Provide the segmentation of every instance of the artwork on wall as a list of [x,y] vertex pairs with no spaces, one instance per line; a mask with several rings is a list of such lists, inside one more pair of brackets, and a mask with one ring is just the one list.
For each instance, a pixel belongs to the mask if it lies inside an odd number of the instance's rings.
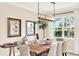
[[8,23],[7,21],[8,25],[7,28],[8,26],[7,30],[8,28],[8,37],[17,37],[21,36],[21,19],[12,18],[8,18]]
[[26,21],[26,35],[29,36],[35,35],[35,22],[33,21]]

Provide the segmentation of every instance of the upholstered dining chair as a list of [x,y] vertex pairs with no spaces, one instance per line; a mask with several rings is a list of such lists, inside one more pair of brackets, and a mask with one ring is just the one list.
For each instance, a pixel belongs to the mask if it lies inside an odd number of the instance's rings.
[[30,53],[29,46],[25,45],[19,45],[20,56],[30,56]]
[[56,56],[57,46],[57,42],[52,42],[50,46],[50,47],[49,51],[48,56]]
[[58,56],[62,56],[62,49],[63,41],[57,41],[57,51],[56,55]]
[[69,41],[64,40],[63,42],[63,46],[62,53],[63,51],[62,55],[64,56],[67,56],[67,52],[68,44]]

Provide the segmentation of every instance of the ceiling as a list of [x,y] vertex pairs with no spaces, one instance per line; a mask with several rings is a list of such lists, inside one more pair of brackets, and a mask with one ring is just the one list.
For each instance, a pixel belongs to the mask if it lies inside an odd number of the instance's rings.
[[[36,2],[8,2],[11,4],[22,8],[36,12],[38,12],[38,3]],[[64,10],[74,8],[78,8],[79,4],[78,2],[56,2],[55,6],[55,10],[57,10],[54,12],[57,12],[61,10]],[[40,2],[39,5],[39,12],[43,14],[53,14],[53,9],[54,11],[53,7],[54,8],[53,4],[49,2]]]

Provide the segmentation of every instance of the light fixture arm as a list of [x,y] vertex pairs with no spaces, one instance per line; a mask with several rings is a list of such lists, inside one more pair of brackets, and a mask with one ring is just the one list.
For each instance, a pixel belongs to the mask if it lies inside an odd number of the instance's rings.
[[[49,21],[53,22],[55,21],[48,19],[50,20],[46,19],[40,17],[39,6],[40,3],[39,2],[37,3],[38,7],[38,12],[37,10],[38,14],[38,16],[37,16],[39,21],[39,19],[41,19],[45,21]],[[54,4],[56,3],[54,2],[50,2]],[[54,9],[54,14],[55,12],[55,7]],[[54,15],[55,17],[55,14]]]

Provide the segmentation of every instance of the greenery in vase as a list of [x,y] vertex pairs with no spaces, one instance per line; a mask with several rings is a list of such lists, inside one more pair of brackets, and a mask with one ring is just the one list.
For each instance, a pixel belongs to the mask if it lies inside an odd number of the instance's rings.
[[38,28],[43,30],[43,38],[45,38],[45,29],[46,29],[48,25],[47,21],[43,20],[39,20],[38,22],[39,26],[40,27]]

